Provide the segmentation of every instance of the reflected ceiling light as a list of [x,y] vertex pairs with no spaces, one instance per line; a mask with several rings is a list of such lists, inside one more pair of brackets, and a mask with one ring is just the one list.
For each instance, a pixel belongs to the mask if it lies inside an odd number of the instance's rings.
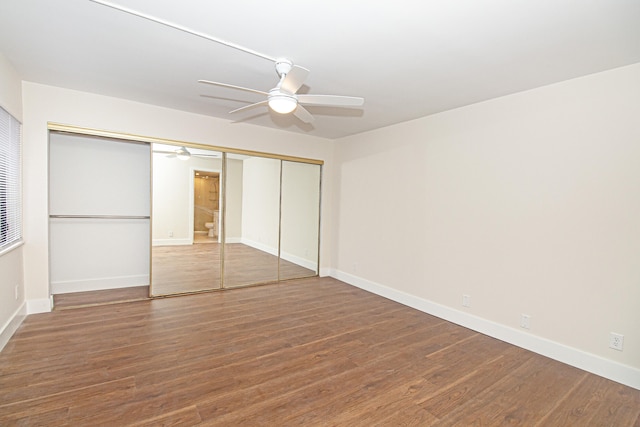
[[180,149],[176,150],[176,157],[181,160],[187,160],[191,157],[191,153],[185,148],[187,147],[180,147]]
[[296,96],[281,92],[279,89],[274,89],[270,91],[268,98],[268,104],[271,109],[278,113],[282,114],[286,114],[292,112],[297,106],[297,101]]

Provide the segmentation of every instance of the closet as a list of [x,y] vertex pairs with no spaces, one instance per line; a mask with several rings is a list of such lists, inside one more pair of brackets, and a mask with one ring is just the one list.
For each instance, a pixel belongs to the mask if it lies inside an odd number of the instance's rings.
[[52,294],[149,285],[150,174],[150,144],[60,132],[49,132],[49,222],[50,286]]
[[[219,147],[61,125],[50,123],[49,165],[50,285],[52,294],[141,286],[149,286],[149,295],[155,297],[227,289],[319,275],[319,244],[322,161]],[[195,180],[215,177],[215,202],[211,205],[199,202],[196,188],[204,187]],[[210,233],[199,229],[203,214]]]

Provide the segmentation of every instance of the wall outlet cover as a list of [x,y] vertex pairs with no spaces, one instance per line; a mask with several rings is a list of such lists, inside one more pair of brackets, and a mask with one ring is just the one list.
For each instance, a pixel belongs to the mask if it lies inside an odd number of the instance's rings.
[[610,334],[610,338],[609,347],[616,350],[621,351],[623,350],[624,336],[621,334],[619,334],[611,332]]
[[471,297],[472,296],[464,294],[462,298],[462,305],[465,307],[470,307],[471,305]]
[[525,314],[521,314],[521,319],[520,326],[525,329],[530,329],[531,325],[531,319],[530,315]]

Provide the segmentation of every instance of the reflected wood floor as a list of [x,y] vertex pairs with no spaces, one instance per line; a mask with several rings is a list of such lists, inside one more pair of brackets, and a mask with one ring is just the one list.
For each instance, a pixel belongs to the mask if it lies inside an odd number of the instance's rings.
[[92,426],[159,425],[207,426],[299,425],[310,426],[471,426],[513,425],[532,426],[640,426],[640,392],[420,312],[329,278],[310,278],[267,286],[30,315],[0,354],[0,425]]
[[145,300],[149,298],[149,286],[132,287],[92,291],[70,293],[53,295],[54,301],[54,309],[58,310],[65,309],[69,309],[88,306],[111,304]]
[[[220,288],[220,244],[216,242],[175,246],[152,246],[152,295],[163,295],[192,292],[203,290]],[[278,280],[278,257],[240,243],[225,244],[225,266],[224,279],[225,287],[235,287],[258,283],[274,282]],[[316,272],[284,260],[280,260],[280,278],[297,278],[314,276]]]

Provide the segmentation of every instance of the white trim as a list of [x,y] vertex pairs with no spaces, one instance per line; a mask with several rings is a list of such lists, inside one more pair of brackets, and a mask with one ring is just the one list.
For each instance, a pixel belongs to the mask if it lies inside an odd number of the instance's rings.
[[354,286],[402,304],[462,326],[575,367],[640,390],[640,369],[626,365],[541,337],[445,306],[427,300],[335,269],[331,269],[330,276]]
[[316,262],[285,252],[281,252],[280,257],[284,260],[303,267],[313,271],[317,271],[317,266]]
[[149,274],[144,274],[142,275],[122,276],[116,277],[100,278],[79,280],[52,282],[51,285],[51,294],[62,294],[76,292],[90,291],[121,288],[140,286],[147,286],[149,283]]
[[20,247],[24,244],[24,241],[21,239],[17,241],[0,250],[0,256],[2,256]]
[[28,315],[42,313],[46,313],[51,312],[53,304],[52,303],[52,298],[40,298],[42,299],[26,300],[26,312]]
[[4,348],[10,339],[26,317],[27,313],[27,305],[25,301],[21,305],[13,314],[2,327],[0,330],[0,351]]
[[173,246],[192,245],[193,243],[193,239],[184,238],[182,239],[153,239],[152,244],[152,246]]
[[333,277],[332,275],[334,270],[331,268],[325,267],[321,267],[319,271],[319,277]]
[[[315,262],[286,252],[280,252],[280,258],[313,271],[317,271],[317,266]],[[278,253],[277,248],[272,247],[265,244],[261,243],[242,237],[239,242],[256,249],[270,254],[277,257]]]
[[278,254],[277,248],[272,247],[265,244],[248,239],[242,236],[239,242],[243,244],[275,256],[279,255]]

